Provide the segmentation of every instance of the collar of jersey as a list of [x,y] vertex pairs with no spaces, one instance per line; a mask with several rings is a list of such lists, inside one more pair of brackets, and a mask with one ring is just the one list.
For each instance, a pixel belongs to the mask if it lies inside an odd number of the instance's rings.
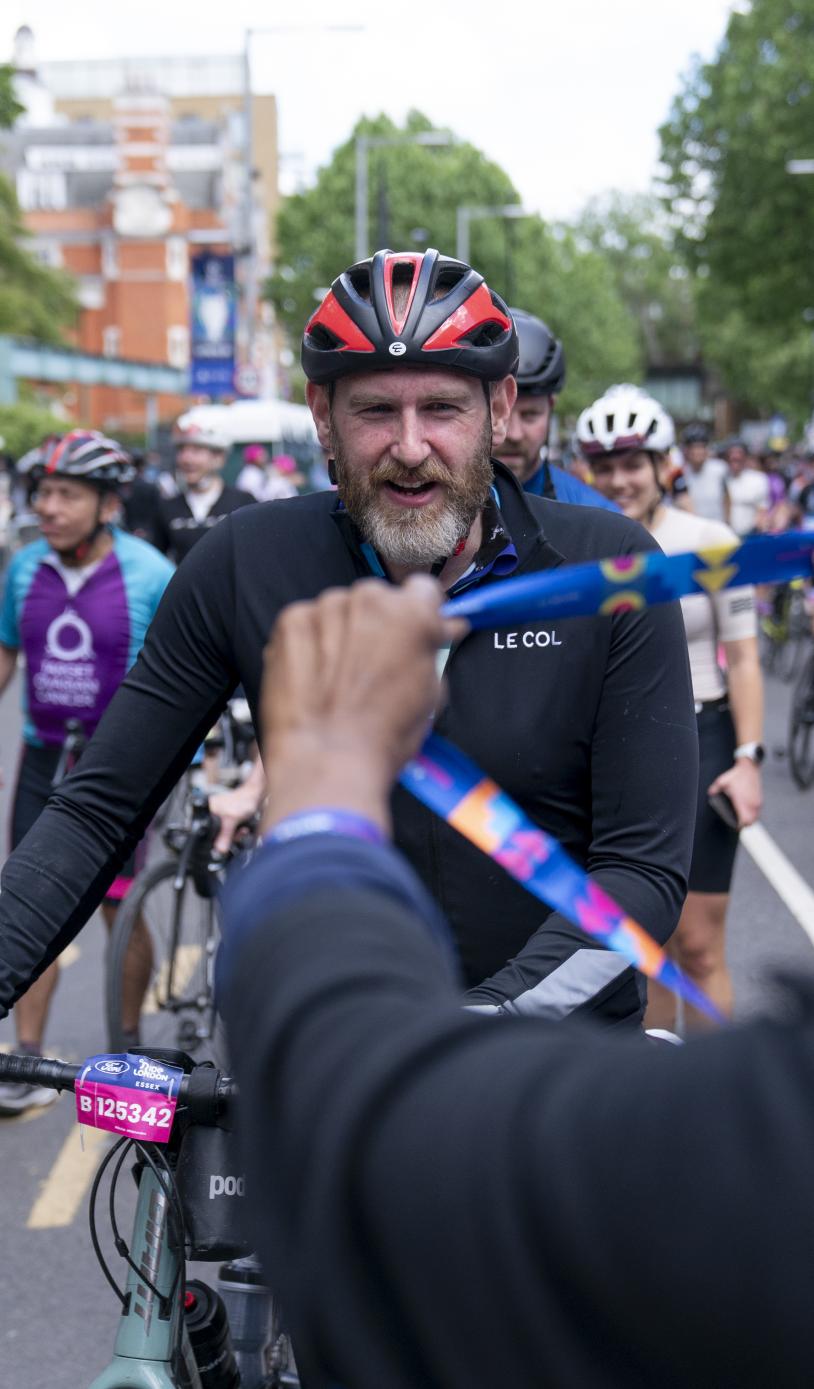
[[[472,585],[482,581],[489,575],[504,577],[516,570],[518,563],[518,555],[499,505],[497,488],[493,484],[481,514],[483,532],[481,544],[470,566],[448,591],[449,596],[456,595]],[[375,549],[370,543],[359,538],[357,528],[352,526],[358,547],[372,575],[388,580],[388,576]],[[336,512],[344,514],[350,522],[344,503],[338,498]]]

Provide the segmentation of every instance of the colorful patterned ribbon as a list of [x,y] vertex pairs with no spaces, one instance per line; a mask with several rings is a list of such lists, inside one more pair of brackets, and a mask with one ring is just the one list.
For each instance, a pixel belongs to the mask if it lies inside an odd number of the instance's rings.
[[402,771],[401,782],[414,796],[504,868],[520,885],[629,961],[636,968],[677,994],[719,1024],[725,1021],[709,999],[684,974],[642,927],[631,918],[577,865],[551,835],[538,828],[516,804],[464,754],[437,734],[430,734],[417,757]]
[[760,583],[782,583],[797,577],[811,576],[814,553],[814,532],[790,531],[777,535],[756,537],[702,551],[667,556],[657,551],[562,567],[474,588],[444,605],[444,616],[466,618],[473,629],[573,616],[635,611],[697,593],[711,596],[728,587]]
[[[649,935],[596,885],[551,836],[537,827],[507,795],[458,750],[434,733],[402,774],[401,782],[421,801],[502,866],[523,887],[628,960],[637,969],[667,987],[718,1023],[725,1021],[710,1000],[682,972]],[[714,595],[725,588],[764,582],[778,583],[812,575],[814,532],[791,532],[757,537],[701,551],[668,556],[657,551],[568,566],[473,589],[444,605],[444,615],[465,618],[474,629],[564,617],[634,611],[696,593]]]

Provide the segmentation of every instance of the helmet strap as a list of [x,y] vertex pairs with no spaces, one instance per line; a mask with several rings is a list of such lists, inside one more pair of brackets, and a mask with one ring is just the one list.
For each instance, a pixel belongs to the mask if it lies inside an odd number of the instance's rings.
[[429,572],[432,578],[438,578],[449,559],[454,558],[460,555],[464,549],[468,541],[470,532],[468,531],[459,541],[450,555],[437,558],[432,565]]

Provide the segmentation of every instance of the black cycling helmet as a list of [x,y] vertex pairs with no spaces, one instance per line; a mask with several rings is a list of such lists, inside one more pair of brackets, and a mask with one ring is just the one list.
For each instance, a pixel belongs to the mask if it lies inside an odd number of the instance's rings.
[[517,332],[506,304],[469,265],[428,248],[424,253],[382,250],[339,275],[305,329],[300,359],[308,380],[323,385],[355,372],[404,366],[441,367],[465,372],[488,382],[513,374],[518,364]]
[[687,426],[683,432],[682,437],[683,445],[701,444],[708,445],[710,441],[710,433],[708,429],[704,424],[699,423],[695,423]]
[[49,476],[61,476],[88,483],[113,491],[133,479],[134,471],[129,454],[115,441],[96,431],[76,429],[63,436],[49,436],[41,445],[22,456],[16,465],[18,473],[28,476],[34,484]]
[[519,393],[539,395],[556,395],[563,389],[566,377],[566,364],[564,351],[561,341],[555,338],[548,327],[542,320],[522,309],[511,308],[510,312],[515,323],[519,341],[519,362],[516,374]]

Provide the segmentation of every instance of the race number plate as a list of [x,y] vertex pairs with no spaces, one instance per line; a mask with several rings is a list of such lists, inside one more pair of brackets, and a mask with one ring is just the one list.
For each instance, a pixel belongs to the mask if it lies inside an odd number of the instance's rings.
[[98,1055],[88,1059],[75,1085],[77,1119],[82,1124],[148,1142],[166,1143],[169,1139],[176,1107],[180,1083],[183,1073],[180,1068],[166,1065],[149,1057],[127,1053],[111,1055]]

